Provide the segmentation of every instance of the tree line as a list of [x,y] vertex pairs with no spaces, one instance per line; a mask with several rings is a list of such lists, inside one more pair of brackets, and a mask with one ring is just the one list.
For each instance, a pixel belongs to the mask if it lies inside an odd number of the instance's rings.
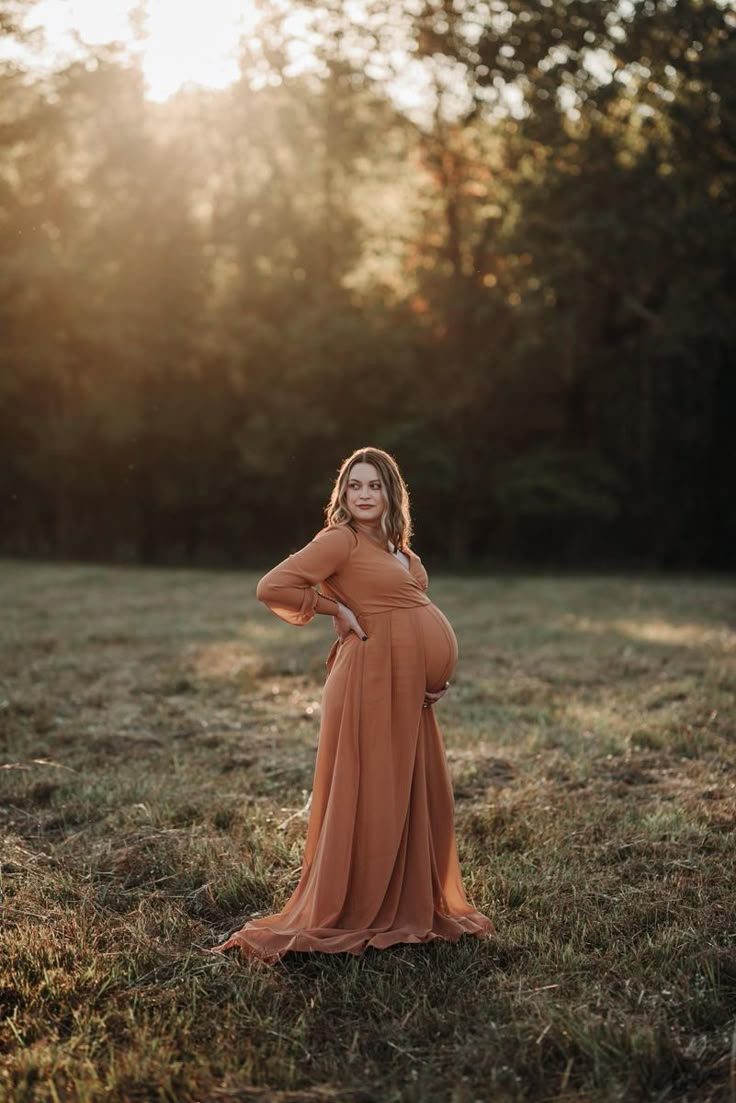
[[[427,557],[454,567],[511,562],[725,568],[736,561],[733,473],[736,215],[736,19],[718,0],[430,0],[422,7],[392,0],[371,0],[351,20],[339,0],[307,7],[313,46],[309,65],[294,66],[290,14],[263,1],[261,30],[241,45],[240,80],[220,92],[188,86],[162,104],[147,99],[140,63],[121,45],[98,47],[50,71],[8,59],[0,64],[0,545],[3,554],[168,563],[253,564],[300,545],[317,530],[338,462],[358,445],[375,444],[395,454],[409,482],[418,545]],[[0,35],[23,36],[10,4],[0,4]],[[403,103],[409,75],[422,83],[419,107]]]

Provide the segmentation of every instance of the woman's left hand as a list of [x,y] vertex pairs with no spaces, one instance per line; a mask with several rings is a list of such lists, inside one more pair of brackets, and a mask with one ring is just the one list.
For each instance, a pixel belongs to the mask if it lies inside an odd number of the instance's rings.
[[425,697],[423,707],[427,708],[435,703],[446,693],[450,683],[446,682],[444,687],[439,691],[435,693],[425,692]]

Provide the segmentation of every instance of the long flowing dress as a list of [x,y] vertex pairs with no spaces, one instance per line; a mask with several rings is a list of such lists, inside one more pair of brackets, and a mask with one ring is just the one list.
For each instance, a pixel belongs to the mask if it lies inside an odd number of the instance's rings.
[[328,656],[311,802],[300,880],[281,911],[253,919],[214,949],[217,953],[236,946],[247,957],[273,963],[290,951],[350,952],[357,955],[368,947],[385,948],[397,943],[422,943],[436,939],[455,940],[465,933],[487,938],[496,931],[492,922],[469,903],[463,887],[454,831],[454,799],[444,748],[433,707],[423,707],[425,690],[436,693],[451,677],[457,661],[457,641],[450,623],[427,595],[428,576],[417,553],[408,550],[409,568],[365,533],[347,524],[324,528],[305,547],[286,558],[259,581],[256,595],[277,615],[294,626],[308,623],[316,612],[336,613],[338,600],[353,610],[368,639],[364,641],[354,632],[335,642]]

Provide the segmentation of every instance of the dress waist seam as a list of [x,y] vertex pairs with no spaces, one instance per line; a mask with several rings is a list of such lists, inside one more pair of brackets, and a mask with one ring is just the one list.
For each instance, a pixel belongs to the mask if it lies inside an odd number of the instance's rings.
[[369,617],[384,616],[393,613],[411,609],[422,608],[433,603],[429,600],[418,602],[407,605],[400,605],[392,606],[384,610],[380,610],[372,612],[363,611],[359,612],[355,610],[357,616]]

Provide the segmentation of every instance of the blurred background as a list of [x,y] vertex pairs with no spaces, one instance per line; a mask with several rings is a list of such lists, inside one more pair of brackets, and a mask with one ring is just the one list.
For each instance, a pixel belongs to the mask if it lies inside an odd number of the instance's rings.
[[271,0],[0,2],[0,553],[7,556],[173,564],[261,564],[301,545],[315,533],[340,460],[359,445],[375,444],[395,454],[410,485],[418,550],[429,560],[456,568],[508,563],[725,569],[736,564],[736,505],[733,491],[736,321],[736,15],[720,0],[328,0]]

